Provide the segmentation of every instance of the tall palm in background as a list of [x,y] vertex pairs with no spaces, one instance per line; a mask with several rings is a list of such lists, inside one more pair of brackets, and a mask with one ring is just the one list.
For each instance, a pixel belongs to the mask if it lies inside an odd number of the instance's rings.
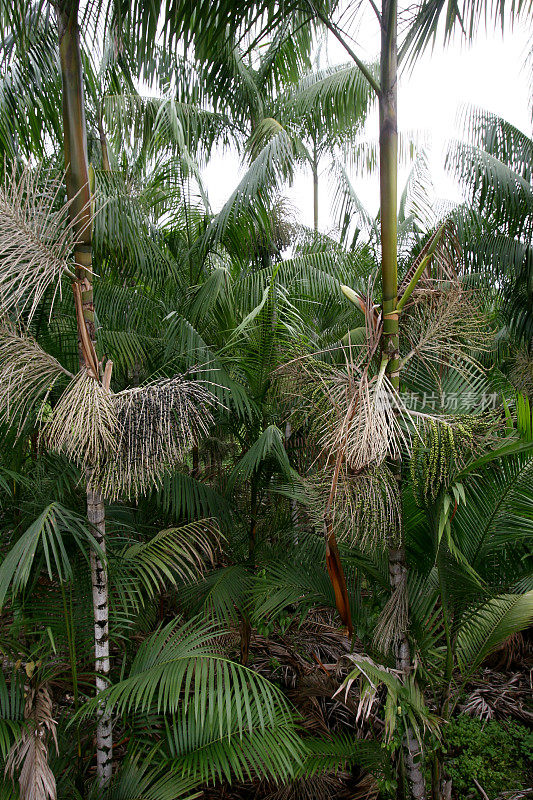
[[481,109],[471,108],[464,113],[464,128],[469,140],[452,142],[447,153],[447,167],[458,180],[467,197],[467,209],[473,215],[462,222],[465,228],[465,253],[471,269],[488,271],[503,298],[502,313],[511,333],[529,349],[531,341],[531,318],[532,276],[531,257],[532,225],[532,163],[533,147],[531,138],[503,119]]

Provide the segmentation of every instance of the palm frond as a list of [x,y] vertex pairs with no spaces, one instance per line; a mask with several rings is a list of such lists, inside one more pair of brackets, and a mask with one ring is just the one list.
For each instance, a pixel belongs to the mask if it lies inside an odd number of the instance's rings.
[[181,595],[183,604],[189,613],[200,614],[207,619],[213,619],[222,624],[231,625],[238,621],[243,612],[248,608],[254,583],[253,577],[245,566],[241,564],[236,564],[212,571],[200,581],[184,588]]
[[513,634],[519,632],[533,623],[533,589],[523,594],[510,594],[500,595],[491,599],[479,607],[466,614],[462,621],[457,637],[457,659],[464,680],[466,681],[489,654],[500,644]]
[[[201,796],[200,792],[195,790],[199,783],[194,777],[190,778],[169,770],[167,766],[161,766],[155,753],[147,754],[141,751],[126,759],[110,786],[105,789],[105,800],[195,800]],[[98,792],[101,798],[101,787]]]
[[24,709],[25,704],[24,695],[24,682],[20,672],[13,671],[9,685],[6,679],[7,670],[3,668],[0,672],[0,754],[2,758],[6,759],[14,743],[19,737],[23,727]]
[[454,142],[450,145],[446,158],[447,168],[468,188],[472,203],[497,225],[502,227],[510,236],[528,236],[531,232],[533,209],[533,190],[529,181],[523,178],[521,174],[492,154],[470,144],[462,142]]
[[259,437],[235,466],[228,480],[228,489],[232,488],[238,480],[243,481],[249,479],[253,472],[260,468],[265,459],[270,458],[276,465],[277,469],[289,475],[291,468],[284,445],[283,434],[276,425],[270,425],[263,431]]
[[37,564],[45,567],[50,580],[57,578],[62,582],[73,577],[72,564],[67,551],[66,542],[70,536],[84,556],[88,558],[89,549],[93,548],[103,558],[101,549],[88,529],[85,521],[75,513],[55,502],[50,504],[20,537],[4,557],[0,567],[0,608],[4,603],[8,591],[15,595],[24,590]]
[[148,541],[132,544],[110,561],[111,580],[117,585],[117,593],[124,598],[125,603],[137,608],[142,604],[144,597],[152,598],[166,588],[197,580],[208,563],[214,563],[214,549],[220,537],[218,528],[214,521],[208,519],[161,531]]
[[[178,619],[165,626],[143,642],[132,664],[129,676],[110,687],[85,705],[80,714],[85,717],[101,705],[108,711],[115,709],[119,713],[142,712],[154,707],[159,714],[176,713],[179,709],[218,728],[220,737],[237,736],[255,732],[254,715],[258,717],[260,730],[266,730],[283,716],[288,726],[292,725],[292,715],[288,702],[278,688],[250,669],[237,664],[225,657],[220,647],[220,638],[224,633],[211,623],[200,624],[195,620],[185,623]],[[237,719],[235,732],[235,715]]]
[[255,777],[263,777],[273,779],[278,782],[294,777],[304,753],[304,745],[294,724],[288,724],[285,711],[274,712],[274,717],[264,726],[259,706],[255,704],[251,707],[251,717],[245,730],[239,732],[239,717],[237,705],[233,699],[231,710],[233,727],[222,735],[216,718],[206,720],[197,718],[185,710],[178,711],[167,728],[167,739],[173,767],[186,775],[194,776],[204,784],[224,779],[230,781],[236,778],[241,781]]
[[[308,73],[302,77],[296,87],[290,90],[287,96],[282,98],[282,115],[310,135],[319,133],[319,140],[324,138],[324,131],[332,147],[335,142],[346,143],[347,134],[352,136],[362,125],[373,99],[373,93],[369,84],[355,64],[341,64]],[[369,65],[369,69],[375,73],[376,65]]]

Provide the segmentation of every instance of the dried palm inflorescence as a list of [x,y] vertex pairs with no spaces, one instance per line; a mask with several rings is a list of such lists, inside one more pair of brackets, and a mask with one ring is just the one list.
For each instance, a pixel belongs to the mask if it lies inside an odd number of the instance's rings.
[[409,414],[397,392],[393,388],[382,367],[376,375],[370,375],[369,355],[366,348],[353,359],[353,348],[343,348],[346,364],[342,367],[329,365],[315,358],[299,359],[283,369],[285,373],[291,372],[295,385],[299,390],[299,399],[309,406],[309,412],[316,437],[321,450],[327,457],[329,463],[334,462],[340,451],[343,461],[355,472],[374,464],[381,464],[386,457],[396,458],[402,448],[410,446],[409,427],[400,423],[408,420]]
[[29,416],[34,413],[39,417],[55,384],[61,377],[73,377],[55,358],[44,351],[30,335],[5,324],[0,329],[0,423],[10,426],[16,422],[20,432]]
[[[343,468],[339,473],[331,508],[334,528],[339,542],[356,543],[362,548],[371,547],[386,540],[388,534],[396,528],[399,510],[395,479],[385,463],[372,465],[358,472]],[[333,468],[328,468],[302,480],[301,502],[306,506],[312,522],[319,529],[323,519],[324,511],[331,488],[333,476]]]
[[0,189],[0,306],[5,314],[14,312],[19,316],[24,313],[29,322],[44,295],[52,286],[55,294],[61,290],[61,278],[65,275],[74,279],[74,268],[71,262],[74,223],[69,219],[70,204],[60,195],[63,185],[62,176],[55,178],[50,173],[38,168],[33,170],[28,167],[17,177],[16,167],[5,179]]
[[158,485],[165,473],[181,459],[185,451],[195,444],[202,435],[206,435],[212,420],[210,408],[215,402],[214,396],[198,381],[188,380],[181,376],[164,380],[145,387],[127,390],[114,396],[113,400],[117,421],[116,446],[102,465],[98,479],[106,497],[115,498],[122,494],[137,496],[149,486]]
[[397,458],[403,448],[409,449],[410,443],[409,429],[400,424],[401,420],[407,420],[408,413],[399,396],[382,370],[376,375],[369,378],[367,370],[363,370],[357,381],[350,372],[340,371],[328,385],[331,407],[323,417],[324,433],[320,440],[321,447],[330,454],[330,459],[341,450],[346,463],[354,470],[360,470],[372,464],[381,464],[386,457]]
[[137,496],[150,487],[159,484],[164,474],[178,462],[186,451],[207,433],[212,420],[210,408],[215,401],[214,397],[200,382],[178,377],[161,381],[145,387],[127,390],[115,395],[83,369],[71,382],[53,410],[43,430],[43,438],[51,449],[61,452],[85,469],[90,469],[90,481],[100,488],[109,499],[115,499],[122,494]]
[[51,737],[57,751],[56,723],[52,715],[52,701],[46,686],[41,686],[38,690],[30,689],[27,695],[24,714],[27,725],[9,753],[6,763],[5,772],[13,778],[19,769],[20,796],[26,800],[55,800],[57,795],[55,778],[48,763],[48,744]]
[[74,378],[59,400],[43,430],[43,437],[50,448],[64,454],[84,468],[93,467],[101,463],[116,449],[118,436],[118,417],[111,392],[105,388],[83,368]]
[[401,330],[408,343],[410,350],[401,363],[406,364],[415,356],[425,362],[435,364],[448,364],[469,378],[472,366],[482,371],[474,354],[487,351],[491,332],[487,324],[487,318],[472,304],[472,294],[456,284],[442,289],[421,290],[413,294],[412,302],[406,308]]

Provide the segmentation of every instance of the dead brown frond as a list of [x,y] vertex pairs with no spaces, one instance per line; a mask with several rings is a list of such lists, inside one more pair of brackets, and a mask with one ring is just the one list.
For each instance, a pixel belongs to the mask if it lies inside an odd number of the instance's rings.
[[105,389],[98,380],[95,379],[83,368],[73,379],[54,408],[50,417],[43,431],[43,438],[50,448],[67,456],[83,468],[94,467],[102,463],[116,450],[119,431],[119,423],[112,393]]
[[519,665],[519,671],[511,672],[506,668],[504,672],[493,669],[484,669],[480,675],[468,685],[465,698],[459,707],[460,712],[483,719],[498,719],[506,721],[514,719],[529,726],[533,725],[533,710],[531,706],[531,700],[533,685],[533,675],[531,659],[523,658]]
[[0,423],[9,426],[16,425],[18,430],[21,430],[29,416],[34,412],[39,419],[50,392],[58,380],[63,377],[72,377],[71,373],[64,369],[56,359],[44,351],[31,336],[10,326],[5,325],[0,327]]
[[0,308],[3,313],[16,313],[19,317],[23,312],[29,321],[46,292],[52,287],[55,294],[61,291],[61,278],[65,275],[74,278],[74,268],[71,258],[73,246],[73,223],[69,218],[69,204],[62,195],[63,180],[61,176],[54,178],[50,171],[26,167],[19,175],[15,167],[11,173],[7,173],[3,184],[0,188]]
[[16,772],[20,770],[19,775],[20,796],[26,800],[55,800],[57,796],[55,778],[48,763],[48,750],[50,738],[54,742],[57,751],[56,724],[52,714],[52,699],[45,685],[37,689],[30,689],[27,694],[24,714],[27,725],[11,749],[6,762],[5,772],[14,780]]
[[212,421],[211,407],[215,404],[215,398],[201,382],[179,376],[140,388],[130,389],[114,395],[113,400],[117,434],[116,443],[106,463],[95,477],[107,497],[113,499],[122,494],[137,496],[153,486],[159,485],[164,475],[180,461],[186,451],[207,433]]
[[327,774],[298,778],[278,788],[271,793],[264,795],[264,800],[329,800],[333,797],[344,798],[353,797],[347,786],[349,774],[338,772],[334,774]]

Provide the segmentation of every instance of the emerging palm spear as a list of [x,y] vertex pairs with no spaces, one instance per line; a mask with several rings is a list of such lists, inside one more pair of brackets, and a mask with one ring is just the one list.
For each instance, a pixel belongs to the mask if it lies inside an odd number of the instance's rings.
[[[114,393],[110,387],[112,363],[108,361],[104,369],[93,354],[86,354],[85,364],[75,376],[64,368],[58,359],[46,352],[31,334],[32,321],[39,303],[47,295],[52,315],[54,297],[62,291],[62,280],[74,276],[70,260],[73,246],[72,225],[68,218],[68,204],[58,204],[61,183],[42,171],[26,169],[19,178],[13,174],[0,191],[0,313],[0,421],[21,431],[29,419],[36,420],[45,446],[64,454],[89,474],[89,483],[102,488],[108,499],[140,494],[150,486],[159,484],[163,476],[209,427],[214,396],[199,382],[182,376],[163,379],[145,386]],[[58,399],[56,389],[66,384]],[[88,345],[80,340],[80,350]]]

